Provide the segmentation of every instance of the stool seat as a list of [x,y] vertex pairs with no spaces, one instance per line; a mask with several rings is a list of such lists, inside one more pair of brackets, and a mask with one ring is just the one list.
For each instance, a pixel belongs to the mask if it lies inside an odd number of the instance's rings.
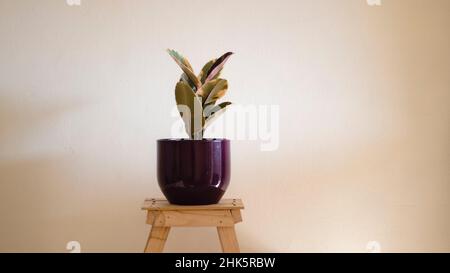
[[226,253],[239,253],[239,247],[234,226],[237,223],[242,221],[241,210],[245,208],[241,199],[223,199],[217,204],[210,205],[188,206],[170,204],[166,199],[151,198],[145,200],[141,210],[147,210],[147,219],[146,223],[152,226],[144,252],[148,253],[152,253],[162,252],[171,227],[203,227],[212,226],[217,228],[218,233],[221,244],[222,251]]

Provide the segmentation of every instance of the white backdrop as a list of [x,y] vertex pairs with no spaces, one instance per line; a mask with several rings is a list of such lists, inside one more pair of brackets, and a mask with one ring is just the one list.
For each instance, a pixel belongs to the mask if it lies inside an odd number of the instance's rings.
[[[450,251],[449,101],[450,97],[450,0],[382,0],[380,6],[369,6],[365,0],[243,1],[157,1],[81,0],[80,5],[68,5],[65,0],[0,0],[0,251],[45,251],[66,252],[66,242],[79,241],[83,251],[138,252],[143,250],[148,230],[140,206],[145,197],[162,197],[155,178],[156,139],[169,137],[176,118],[170,115],[174,105],[174,86],[181,71],[164,51],[168,46],[185,54],[197,70],[208,60],[230,50],[236,53],[226,65],[223,75],[229,82],[228,100],[240,105],[275,105],[279,107],[279,147],[273,151],[261,151],[261,140],[235,140],[232,144],[232,181],[226,197],[243,197],[246,208],[237,230],[242,250],[260,252],[324,252],[328,251],[365,252],[368,241],[378,241],[382,251]],[[220,251],[215,229],[179,229],[171,231],[166,251]]]

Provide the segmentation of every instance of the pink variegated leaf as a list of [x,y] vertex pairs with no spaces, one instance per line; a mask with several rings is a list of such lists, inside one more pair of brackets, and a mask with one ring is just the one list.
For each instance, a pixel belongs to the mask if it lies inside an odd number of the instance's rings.
[[233,53],[231,52],[227,52],[215,61],[215,62],[211,67],[208,72],[207,75],[205,82],[206,83],[211,80],[213,79],[219,74],[226,62]]

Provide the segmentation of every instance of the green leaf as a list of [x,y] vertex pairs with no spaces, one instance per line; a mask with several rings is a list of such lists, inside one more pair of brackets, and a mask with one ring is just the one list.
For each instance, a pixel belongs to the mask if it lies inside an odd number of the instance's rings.
[[203,98],[203,101],[207,100],[206,99],[209,95],[215,86],[217,84],[218,80],[213,80],[203,85],[196,93]]
[[204,130],[214,122],[219,116],[225,112],[227,106],[231,105],[233,103],[229,102],[223,102],[218,105],[214,106],[211,105],[206,107],[205,106],[204,115],[206,118],[206,120],[204,126]]
[[179,81],[176,86],[175,92],[175,96],[178,109],[183,120],[185,124],[185,129],[188,134],[191,138],[197,138],[200,132],[200,137],[205,123],[205,119],[203,115],[203,109],[202,105],[201,100],[195,93],[189,85],[183,81]]
[[208,82],[207,84],[211,82],[216,82],[213,89],[207,94],[205,93],[206,100],[204,101],[204,105],[215,104],[215,102],[219,99],[224,96],[227,91],[228,87],[228,83],[227,80],[223,79],[218,79]]
[[193,71],[193,69],[191,65],[187,59],[179,53],[177,51],[173,50],[167,49],[168,53],[175,59],[177,63],[181,63],[182,64],[188,68]]
[[194,91],[196,90],[196,86],[195,85],[189,78],[185,73],[183,73],[180,78],[180,81],[182,81],[188,84]]
[[210,68],[208,71],[207,76],[205,80],[205,82],[207,82],[213,79],[218,77],[218,75],[221,71],[222,70],[224,65],[231,55],[235,53],[229,52],[228,52],[224,54],[219,58],[218,58]]
[[195,89],[199,89],[202,85],[200,81],[194,73],[192,67],[187,60],[187,59],[177,52],[173,50],[167,49],[167,51],[169,54],[175,61],[180,67],[195,87]]

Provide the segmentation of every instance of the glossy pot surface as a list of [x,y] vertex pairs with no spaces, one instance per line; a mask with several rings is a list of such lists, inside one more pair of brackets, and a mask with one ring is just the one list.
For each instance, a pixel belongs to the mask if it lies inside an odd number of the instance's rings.
[[196,140],[174,139],[162,139],[157,141],[157,175],[160,188],[170,203],[184,205],[199,205],[214,204],[220,201],[229,184],[230,178],[230,141],[225,139],[210,139]]

